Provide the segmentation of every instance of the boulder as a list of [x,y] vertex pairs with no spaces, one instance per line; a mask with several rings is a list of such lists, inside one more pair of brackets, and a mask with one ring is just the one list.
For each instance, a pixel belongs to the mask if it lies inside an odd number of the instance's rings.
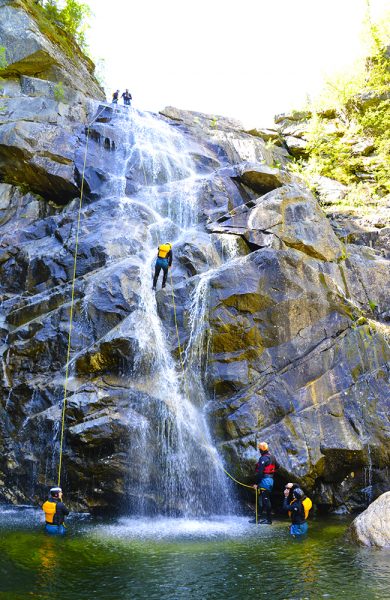
[[[263,247],[274,243],[273,236],[288,246],[295,248],[309,255],[322,260],[332,261],[339,259],[342,255],[342,246],[312,195],[306,190],[295,184],[280,187],[260,197],[255,203],[251,202],[239,207],[209,226],[209,230],[216,232],[229,232],[242,235],[252,246]],[[262,176],[262,171],[256,171],[260,181]]]
[[251,189],[258,193],[263,194],[276,188],[280,187],[285,183],[289,181],[289,177],[287,173],[276,168],[254,163],[245,162],[239,166],[237,176],[238,179]]
[[306,110],[298,111],[294,110],[289,113],[283,113],[279,114],[274,117],[274,123],[278,124],[282,123],[287,120],[293,122],[306,121],[311,118],[312,114],[311,111],[304,111]]
[[257,128],[249,130],[245,132],[256,137],[260,137],[262,139],[266,142],[271,142],[278,146],[282,146],[280,133],[276,129],[260,128]]
[[358,156],[368,156],[374,151],[375,147],[375,143],[373,138],[364,138],[357,141],[352,146],[352,154]]
[[355,518],[349,529],[349,534],[353,542],[363,546],[372,546],[380,548],[390,548],[390,491],[378,497],[365,511]]
[[321,176],[317,176],[312,180],[312,184],[315,188],[320,200],[321,204],[330,204],[337,203],[345,198],[348,190],[347,186],[337,181],[327,177]]
[[307,147],[308,145],[306,141],[298,137],[293,136],[289,135],[284,138],[288,150],[291,155],[296,158],[308,157],[308,152]]

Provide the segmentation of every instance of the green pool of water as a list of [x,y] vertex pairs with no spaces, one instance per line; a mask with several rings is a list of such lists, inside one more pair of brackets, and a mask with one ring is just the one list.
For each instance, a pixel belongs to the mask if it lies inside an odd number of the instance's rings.
[[31,510],[0,510],[0,599],[14,600],[39,599],[62,600],[213,599],[316,599],[321,598],[359,600],[384,599],[390,597],[390,552],[371,549],[361,549],[346,542],[344,536],[348,521],[338,518],[310,521],[309,536],[304,540],[289,539],[286,521],[279,521],[271,526],[251,526],[245,518],[231,518],[206,521],[164,520],[136,520],[124,519],[111,523],[99,522],[77,516],[70,520],[67,535],[63,537],[49,537],[42,530],[41,513]]

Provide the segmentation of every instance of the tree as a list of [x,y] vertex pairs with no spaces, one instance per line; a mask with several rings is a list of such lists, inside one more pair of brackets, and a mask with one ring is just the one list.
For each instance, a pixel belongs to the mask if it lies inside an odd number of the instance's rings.
[[86,44],[85,37],[85,31],[87,27],[87,20],[91,13],[90,9],[88,5],[77,0],[65,0],[65,3],[61,9],[58,0],[46,0],[43,6],[43,9],[47,17],[53,22],[62,28],[84,49]]
[[59,20],[63,25],[65,30],[73,37],[74,37],[81,46],[85,46],[85,39],[86,19],[90,16],[91,12],[89,6],[76,0],[66,0],[66,4],[59,14]]

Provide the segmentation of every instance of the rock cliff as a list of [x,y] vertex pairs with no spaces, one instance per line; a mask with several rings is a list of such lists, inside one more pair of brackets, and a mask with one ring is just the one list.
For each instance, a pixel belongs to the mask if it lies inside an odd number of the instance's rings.
[[[79,195],[86,140],[85,124],[91,121],[76,277],[63,481],[74,507],[92,510],[136,510],[142,497],[150,511],[160,508],[161,450],[155,439],[172,440],[172,419],[164,430],[157,416],[170,408],[155,361],[161,360],[143,335],[151,329],[148,252],[159,241],[159,232],[175,242],[172,275],[175,303],[169,288],[157,292],[157,305],[165,336],[165,351],[178,362],[182,351],[191,400],[205,409],[214,439],[230,471],[243,481],[252,482],[257,440],[266,439],[280,462],[276,490],[287,480],[298,481],[320,507],[342,510],[359,509],[388,485],[389,333],[389,259],[381,250],[368,246],[363,236],[350,241],[334,229],[311,192],[285,168],[290,158],[285,148],[267,144],[264,130],[245,132],[240,124],[230,119],[167,108],[158,116],[99,105],[102,95],[86,59],[75,60],[45,35],[24,2],[0,0],[0,43],[8,48],[0,115],[0,253],[2,320],[0,422],[0,501],[36,502],[56,477],[59,427],[69,326],[70,297]],[[64,82],[64,97],[56,100],[55,85]],[[33,33],[25,42],[18,34],[24,27]],[[208,461],[200,443],[192,450]],[[198,493],[208,494],[200,477]]]

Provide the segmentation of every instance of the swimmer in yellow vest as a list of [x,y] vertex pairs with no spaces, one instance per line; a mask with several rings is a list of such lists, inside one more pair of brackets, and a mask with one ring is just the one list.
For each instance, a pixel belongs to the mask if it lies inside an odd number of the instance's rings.
[[69,514],[69,511],[62,501],[62,489],[59,487],[52,487],[50,491],[48,500],[43,504],[42,508],[45,514],[45,530],[51,534],[64,534],[65,532],[64,518]]
[[[313,505],[311,499],[305,495],[304,494],[301,500],[302,500],[302,504],[304,509],[304,513],[305,519],[307,519],[309,515],[309,511],[310,511]],[[288,490],[288,493],[287,498],[290,503],[293,501],[294,495],[293,497],[293,492],[295,489],[301,487],[296,483],[287,483],[284,490]],[[291,516],[290,513],[289,516]]]
[[172,245],[169,243],[165,243],[158,247],[157,257],[155,265],[155,271],[153,281],[153,290],[156,290],[157,281],[161,270],[163,270],[163,275],[162,288],[165,288],[168,274],[168,270],[171,266],[173,257],[172,252]]

